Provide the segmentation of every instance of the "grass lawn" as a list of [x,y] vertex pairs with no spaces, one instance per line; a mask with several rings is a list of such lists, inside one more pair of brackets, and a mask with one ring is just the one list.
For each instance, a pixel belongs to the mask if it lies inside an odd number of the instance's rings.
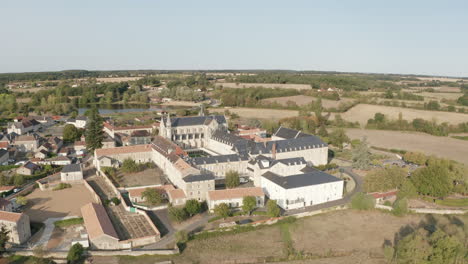
[[468,136],[450,136],[453,138],[461,140],[467,140],[468,142]]

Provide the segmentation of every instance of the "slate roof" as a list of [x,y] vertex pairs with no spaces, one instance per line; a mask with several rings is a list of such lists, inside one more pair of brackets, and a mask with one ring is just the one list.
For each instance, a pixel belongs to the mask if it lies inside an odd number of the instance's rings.
[[0,157],[2,157],[7,154],[8,154],[8,151],[4,149],[0,149]]
[[275,136],[286,139],[290,139],[295,138],[312,136],[312,135],[304,133],[300,131],[280,126],[276,132],[274,133],[274,137]]
[[285,189],[291,189],[303,187],[308,186],[317,185],[326,183],[343,181],[343,180],[326,173],[317,169],[313,169],[307,173],[288,176],[280,176],[276,174],[271,172],[266,172],[261,176],[265,178]]
[[184,181],[187,182],[193,182],[202,181],[213,180],[216,178],[213,175],[209,174],[196,174],[194,175],[189,175],[183,178]]
[[81,171],[81,164],[71,164],[64,166],[61,172],[66,173],[72,172],[76,172]]
[[232,146],[236,144],[247,144],[248,140],[245,139],[241,137],[223,130],[217,130],[212,134],[211,139],[227,144]]
[[238,153],[242,153],[246,154],[248,153],[256,155],[257,154],[271,154],[273,147],[276,143],[276,153],[295,151],[314,148],[319,148],[327,146],[319,137],[313,136],[309,136],[307,137],[302,137],[282,140],[265,142],[259,142],[245,141],[243,142],[239,141],[234,144],[234,148]]
[[[248,163],[253,164],[258,163],[259,167],[262,169],[270,168],[276,164],[280,163],[284,164],[288,166],[295,165],[306,165],[307,163],[303,157],[298,157],[282,159],[274,159],[267,157],[263,155],[259,155]],[[268,160],[269,162],[269,166],[267,167],[263,166],[262,160]]]
[[[185,126],[191,126],[209,124],[210,121],[214,119],[220,124],[222,124],[226,123],[226,118],[222,115],[214,115],[210,116],[204,116],[182,117],[172,117],[170,118],[172,127]],[[162,118],[165,125],[166,123],[167,117]]]
[[244,155],[233,154],[230,154],[226,155],[215,156],[201,157],[196,157],[191,159],[191,163],[195,165],[213,164],[218,163],[235,162],[248,160],[248,157]]

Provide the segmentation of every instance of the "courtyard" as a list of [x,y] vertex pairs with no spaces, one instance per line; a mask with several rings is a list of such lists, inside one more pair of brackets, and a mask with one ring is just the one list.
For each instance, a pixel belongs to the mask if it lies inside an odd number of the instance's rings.
[[28,200],[28,204],[23,211],[30,217],[31,222],[43,222],[49,218],[60,218],[70,216],[81,216],[81,207],[86,204],[94,201],[90,192],[83,184],[76,184],[70,188],[54,191],[50,190],[46,191],[42,191],[37,188],[31,194],[27,195]]

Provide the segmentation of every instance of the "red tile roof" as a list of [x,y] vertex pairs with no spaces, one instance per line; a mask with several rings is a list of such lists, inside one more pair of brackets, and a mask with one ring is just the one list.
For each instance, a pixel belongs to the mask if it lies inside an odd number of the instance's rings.
[[117,234],[104,207],[102,205],[94,203],[90,203],[85,205],[81,208],[81,212],[83,216],[85,226],[88,233],[90,239],[97,238],[101,236],[106,235],[116,239],[117,240],[119,239]]
[[156,186],[150,187],[146,187],[130,189],[127,189],[130,197],[141,197],[143,192],[147,189],[155,189],[163,193],[167,193],[170,191],[175,189],[174,186],[169,184],[169,185]]
[[151,145],[135,145],[131,146],[127,146],[111,148],[100,149],[96,149],[95,152],[96,156],[111,156],[117,154],[123,154],[141,152],[151,152],[152,150]]
[[21,213],[17,213],[4,211],[0,211],[0,220],[11,222],[18,222],[21,218],[23,214]]
[[209,191],[208,194],[208,199],[211,200],[227,200],[231,199],[242,198],[248,196],[256,196],[254,197],[264,196],[264,193],[261,187],[250,187],[248,188],[239,188],[231,189],[217,190]]

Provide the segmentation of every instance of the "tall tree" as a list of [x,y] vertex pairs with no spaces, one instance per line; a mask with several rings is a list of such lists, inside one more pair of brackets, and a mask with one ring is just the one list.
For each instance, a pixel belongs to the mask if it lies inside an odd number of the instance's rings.
[[104,138],[103,129],[103,120],[98,111],[97,107],[93,106],[88,114],[88,119],[85,132],[86,146],[87,150],[94,153],[94,150],[102,147],[102,142]]
[[367,142],[367,138],[365,136],[357,146],[353,148],[352,153],[352,155],[353,167],[359,169],[368,169],[370,164],[371,158],[370,150]]
[[329,134],[330,143],[334,145],[340,149],[343,149],[343,144],[349,142],[350,142],[350,140],[345,131],[343,128],[338,128],[334,130],[333,131],[333,132]]
[[255,209],[256,205],[256,198],[253,196],[247,196],[243,198],[242,210],[246,213],[250,215],[253,210]]
[[239,186],[240,182],[239,173],[235,171],[228,171],[226,174],[225,183],[227,188],[234,188],[238,186]]

